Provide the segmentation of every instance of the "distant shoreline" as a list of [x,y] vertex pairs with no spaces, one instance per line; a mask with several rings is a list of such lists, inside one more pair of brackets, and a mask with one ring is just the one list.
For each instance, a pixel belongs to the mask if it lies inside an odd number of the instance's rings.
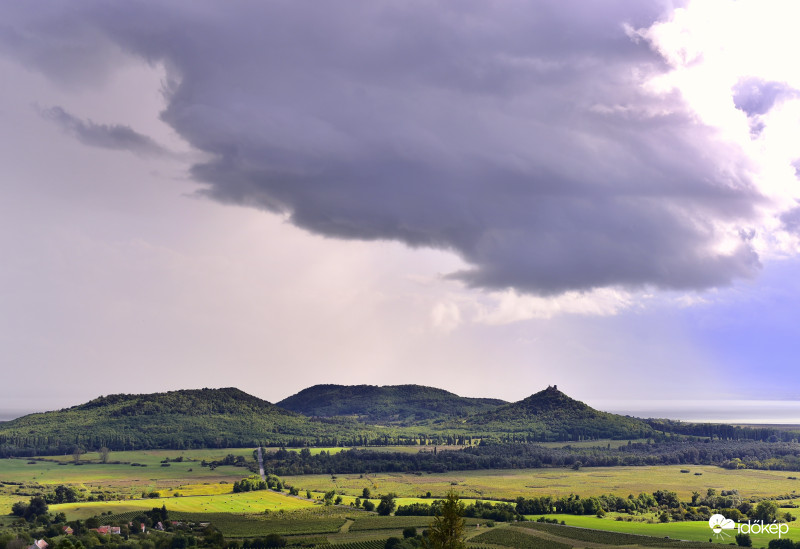
[[34,413],[38,412],[34,410],[6,410],[0,409],[0,422],[10,421],[17,418]]
[[788,400],[698,400],[632,400],[628,401],[620,400],[613,401],[607,400],[589,401],[595,408],[619,414],[643,418],[659,418],[683,421],[693,423],[711,423],[760,427],[785,428],[789,426],[800,427],[800,401]]

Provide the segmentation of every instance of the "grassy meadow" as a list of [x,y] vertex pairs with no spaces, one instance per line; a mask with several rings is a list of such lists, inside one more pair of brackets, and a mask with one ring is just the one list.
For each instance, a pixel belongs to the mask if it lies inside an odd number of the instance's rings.
[[[661,523],[657,521],[653,522],[635,521],[630,522],[617,520],[615,514],[611,513],[605,517],[566,515],[547,515],[547,518],[563,521],[569,526],[592,529],[665,538],[695,541],[708,541],[712,539],[716,543],[729,543],[734,542],[734,531],[725,532],[717,536],[711,531],[707,521],[689,521]],[[755,547],[766,546],[769,541],[777,536],[773,534],[750,534]],[[789,524],[789,534],[782,536],[796,541],[800,540],[800,523],[796,520]],[[551,525],[534,523],[519,523],[520,526],[534,529],[543,528],[547,531],[559,531]],[[539,516],[529,516],[528,519],[535,520]]]
[[[661,489],[677,492],[681,499],[690,500],[693,490],[704,494],[709,487],[719,491],[737,489],[741,496],[761,498],[793,494],[800,490],[800,481],[786,478],[792,474],[780,471],[746,470],[729,470],[712,466],[653,466],[649,467],[615,467],[571,469],[546,469],[490,470],[426,474],[387,473],[363,475],[314,475],[288,476],[284,479],[291,484],[318,491],[334,490],[351,495],[359,495],[365,486],[376,492],[393,492],[404,497],[416,497],[431,492],[434,497],[441,497],[454,487],[464,498],[509,500],[524,497],[551,495],[559,497],[577,494],[586,497],[612,493],[624,496]],[[681,473],[688,468],[689,473]]]
[[[251,473],[240,467],[219,467],[214,470],[201,466],[200,461],[185,461],[178,463],[170,463],[168,467],[162,467],[160,461],[167,457],[174,458],[179,456],[179,452],[166,452],[162,455],[151,452],[120,452],[111,454],[109,461],[128,461],[146,466],[133,466],[129,463],[110,463],[88,462],[92,459],[99,460],[99,456],[83,455],[80,466],[73,463],[72,457],[58,456],[44,460],[0,459],[0,482],[46,485],[66,484],[87,491],[110,491],[126,497],[139,497],[142,493],[168,489],[180,486],[208,483],[233,482]],[[0,493],[0,505],[10,489],[7,485]],[[222,459],[224,453],[209,459]]]

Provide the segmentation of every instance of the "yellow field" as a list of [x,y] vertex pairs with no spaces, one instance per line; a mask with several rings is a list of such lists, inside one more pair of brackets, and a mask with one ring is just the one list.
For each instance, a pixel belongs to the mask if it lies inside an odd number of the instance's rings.
[[228,482],[220,483],[185,484],[170,488],[156,491],[160,497],[176,497],[176,493],[180,496],[194,496],[219,495],[232,493],[233,489],[233,484]]
[[265,490],[261,491],[219,495],[163,498],[100,502],[84,502],[54,505],[49,506],[52,513],[64,512],[70,520],[90,517],[105,511],[111,511],[116,514],[137,510],[147,510],[164,505],[170,511],[200,513],[236,513],[241,514],[250,513],[255,514],[262,513],[266,510],[274,511],[283,510],[287,511],[311,507],[315,504],[304,499]]
[[[136,462],[151,465],[159,465],[160,461],[166,458],[173,459],[181,456],[185,459],[199,462],[203,460],[211,461],[222,459],[229,454],[237,456],[241,455],[248,459],[252,459],[254,448],[229,448],[215,449],[166,450],[113,451],[109,453],[108,460],[113,461]],[[96,452],[88,452],[81,456],[81,461],[100,461],[100,455]],[[60,456],[48,456],[47,459],[72,463],[74,458],[71,454]]]
[[[209,467],[202,467],[199,461],[185,461],[178,463],[170,463],[168,467],[162,467],[160,461],[166,457],[175,458],[183,453],[175,451],[157,452],[113,452],[109,459],[113,461],[128,461],[143,464],[147,467],[134,467],[128,464],[72,463],[72,457],[59,456],[29,464],[27,459],[0,459],[0,480],[45,485],[67,484],[88,490],[109,490],[131,497],[138,497],[144,492],[167,490],[178,486],[226,482],[230,483],[252,474],[246,468],[223,466],[212,471]],[[219,459],[227,455],[223,449],[213,459]],[[91,454],[86,454],[85,459],[97,458]]]
[[[307,475],[285,477],[286,482],[304,489],[324,491],[333,489],[355,497],[367,486],[374,493],[396,492],[399,496],[416,497],[430,491],[434,497],[442,497],[453,487],[465,498],[507,499],[547,495],[560,496],[574,494],[589,496],[612,493],[624,496],[663,489],[677,492],[681,499],[689,500],[693,491],[704,493],[709,488],[720,490],[738,489],[742,497],[771,497],[800,491],[800,481],[787,479],[788,473],[779,471],[729,470],[712,466],[654,466],[650,467],[628,467],[584,468],[578,471],[567,469],[494,470],[435,474],[399,474],[337,475],[334,481],[330,475]],[[681,469],[689,469],[690,473],[680,473]]]
[[[308,448],[312,455],[316,455],[323,451],[330,453],[338,453],[342,451],[354,449],[361,450],[366,450],[378,452],[413,453],[426,452],[433,452],[435,447],[438,451],[447,450],[461,450],[466,446],[454,445],[423,446],[413,445],[400,445],[398,446],[370,446],[366,447],[362,446],[356,447],[324,447]],[[275,452],[278,448],[264,448],[267,453]],[[302,448],[285,448],[289,451],[299,452]],[[603,441],[603,446],[607,441]],[[596,441],[594,445],[599,445]],[[622,442],[627,443],[627,441]]]

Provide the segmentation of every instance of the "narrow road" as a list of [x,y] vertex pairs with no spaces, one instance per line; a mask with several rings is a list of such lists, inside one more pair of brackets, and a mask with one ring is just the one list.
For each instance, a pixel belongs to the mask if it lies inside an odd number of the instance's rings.
[[259,466],[259,472],[262,479],[262,480],[266,482],[266,477],[264,468],[263,463],[262,450],[260,445],[257,449],[257,453]]

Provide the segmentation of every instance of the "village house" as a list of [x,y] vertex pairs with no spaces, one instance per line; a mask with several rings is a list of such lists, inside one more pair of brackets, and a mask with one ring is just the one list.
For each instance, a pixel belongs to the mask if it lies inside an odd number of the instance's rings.
[[94,529],[90,529],[100,534],[112,534],[121,535],[121,528],[118,526],[114,526],[104,525]]

